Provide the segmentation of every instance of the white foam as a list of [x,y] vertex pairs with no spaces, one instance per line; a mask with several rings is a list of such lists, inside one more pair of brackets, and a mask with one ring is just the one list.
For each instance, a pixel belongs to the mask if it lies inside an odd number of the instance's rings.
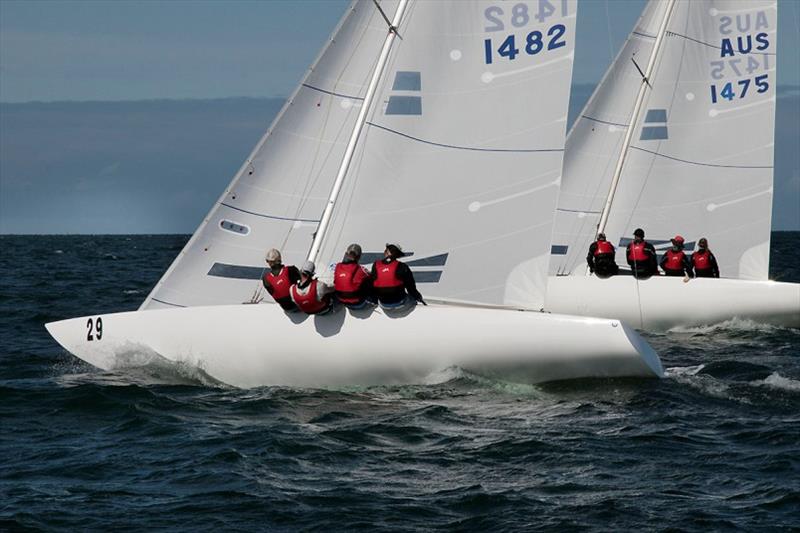
[[665,369],[665,377],[675,378],[681,376],[694,376],[698,374],[705,366],[705,364],[701,364],[699,365],[683,367],[670,367]]
[[452,366],[444,369],[432,372],[429,375],[422,379],[422,384],[427,385],[435,385],[444,383],[465,377],[465,372],[460,367]]
[[723,399],[733,399],[747,403],[746,401],[738,398],[731,398],[729,385],[709,375],[698,375],[705,365],[701,365],[684,367],[670,367],[665,370],[665,377],[689,386],[708,396]]
[[751,319],[743,319],[735,317],[715,324],[700,326],[676,326],[667,331],[677,333],[704,334],[726,331],[753,332],[768,333],[779,331],[798,331],[789,328],[758,322]]
[[765,386],[777,389],[800,392],[800,381],[785,377],[776,372],[774,372],[763,380],[753,382],[754,385],[761,386]]

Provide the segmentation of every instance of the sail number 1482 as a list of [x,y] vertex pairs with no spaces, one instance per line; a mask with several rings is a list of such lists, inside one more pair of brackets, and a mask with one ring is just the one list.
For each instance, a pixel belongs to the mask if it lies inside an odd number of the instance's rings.
[[[556,24],[547,31],[547,38],[543,35],[541,31],[535,30],[529,33],[525,40],[524,52],[529,55],[535,55],[544,50],[554,50],[565,46],[566,42],[563,38],[567,28],[562,24]],[[485,55],[485,64],[492,64],[494,60],[494,55],[496,51],[498,58],[506,58],[513,61],[521,50],[517,47],[514,33],[505,38],[495,51],[495,44],[492,39],[485,39],[484,43]]]
[[494,38],[486,38],[484,42],[485,64],[491,64],[498,60],[506,59],[511,61],[524,52],[527,56],[534,56],[543,51],[554,50],[563,47],[567,44],[565,36],[566,28],[565,24],[553,24],[546,30],[535,30],[526,32],[528,25],[543,24],[551,17],[558,19],[568,16],[568,0],[534,0],[529,2],[519,2],[509,7],[496,5],[487,7],[484,12],[485,22],[484,32],[516,31],[522,33],[524,37],[511,33]]

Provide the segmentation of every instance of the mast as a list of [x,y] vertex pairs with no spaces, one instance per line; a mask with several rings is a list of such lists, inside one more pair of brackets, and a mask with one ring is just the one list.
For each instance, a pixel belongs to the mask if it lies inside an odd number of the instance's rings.
[[[391,49],[392,44],[397,34],[397,29],[409,0],[400,0],[397,9],[391,22],[379,57],[366,92],[361,108],[347,146],[335,180],[325,209],[316,231],[307,259],[315,262],[329,225],[333,210],[354,154],[356,146],[367,117]],[[376,2],[376,7],[386,19],[383,12]]]
[[605,231],[610,211],[626,158],[635,126],[638,120],[648,87],[652,88],[650,81],[672,11],[676,0],[667,0],[667,4],[661,24],[647,66],[645,70],[629,124],[626,131],[611,183],[610,188],[597,228],[596,235]]

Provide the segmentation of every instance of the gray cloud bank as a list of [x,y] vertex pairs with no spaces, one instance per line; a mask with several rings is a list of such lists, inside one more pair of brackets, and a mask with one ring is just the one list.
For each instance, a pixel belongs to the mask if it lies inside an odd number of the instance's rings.
[[[191,233],[238,169],[284,102],[277,98],[232,98],[213,100],[169,100],[126,102],[75,102],[0,104],[0,233]],[[800,88],[779,88],[776,132],[775,191],[773,230],[800,230],[800,152],[797,148],[800,135]],[[575,85],[569,115],[574,118],[592,92],[592,85]]]

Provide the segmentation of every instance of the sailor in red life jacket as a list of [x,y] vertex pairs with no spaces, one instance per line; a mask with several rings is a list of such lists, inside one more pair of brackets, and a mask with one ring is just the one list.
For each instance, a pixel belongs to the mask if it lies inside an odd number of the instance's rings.
[[633,276],[640,279],[648,278],[653,275],[658,275],[657,261],[655,249],[652,245],[644,240],[644,230],[638,227],[634,232],[634,240],[628,244],[626,251],[627,262],[631,267]]
[[371,274],[373,281],[374,292],[381,306],[387,308],[401,307],[410,302],[418,302],[427,305],[417,289],[413,275],[409,267],[405,263],[399,262],[398,258],[403,257],[403,253],[399,246],[392,244],[387,244],[384,253],[384,258],[373,264]]
[[698,251],[694,252],[691,257],[691,263],[696,277],[706,277],[719,278],[719,268],[715,256],[708,248],[708,243],[706,238],[701,238],[698,242]]
[[368,304],[372,289],[372,280],[370,272],[359,264],[362,254],[362,249],[357,243],[349,245],[341,262],[336,264],[334,271],[334,286],[337,299],[347,307],[353,309],[359,309],[364,307]]
[[618,274],[618,267],[615,261],[615,248],[611,243],[607,241],[604,233],[597,234],[597,240],[590,245],[588,254],[586,259],[591,273],[595,273],[599,277],[609,277]]
[[666,276],[683,276],[687,282],[693,275],[692,266],[688,256],[683,252],[684,242],[684,237],[677,235],[671,239],[672,246],[663,256],[660,265]]
[[291,287],[291,297],[299,310],[308,314],[324,314],[332,310],[333,306],[333,302],[332,298],[333,288],[314,277],[315,267],[314,263],[306,260],[300,272],[300,280]]
[[290,295],[290,289],[300,278],[300,274],[298,270],[295,266],[286,266],[282,264],[280,251],[273,248],[268,251],[266,255],[266,262],[269,267],[262,278],[262,282],[264,287],[275,300],[284,310],[293,311],[297,309]]

